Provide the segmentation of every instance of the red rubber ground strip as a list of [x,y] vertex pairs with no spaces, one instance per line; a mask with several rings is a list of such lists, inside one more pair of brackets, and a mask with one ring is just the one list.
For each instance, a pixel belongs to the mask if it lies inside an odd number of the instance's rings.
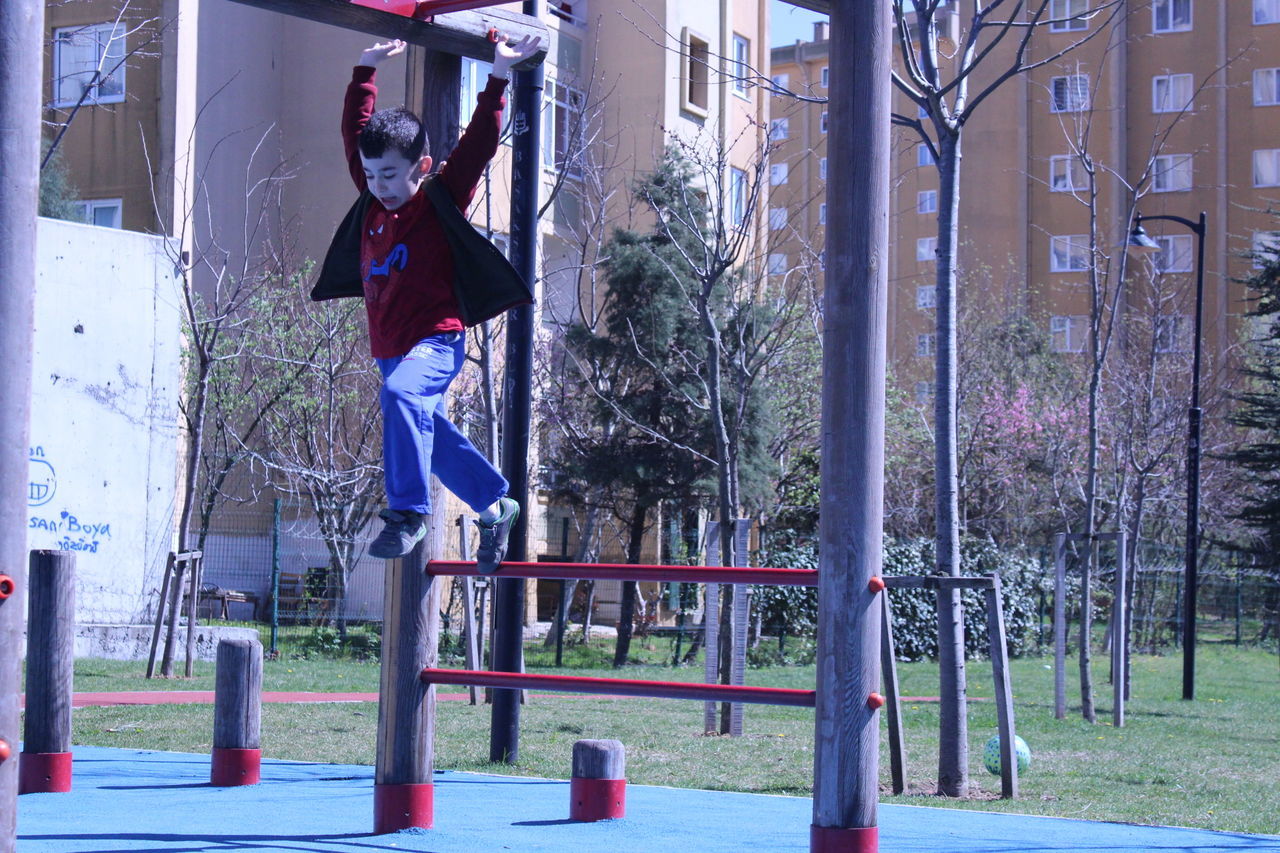
[[[755,568],[610,564],[586,564],[543,562],[503,562],[497,573],[499,577],[515,577],[535,579],[564,579],[731,583],[817,587],[817,570],[783,568]],[[432,560],[427,563],[427,572],[432,575],[489,577],[478,573],[475,562]]]
[[433,785],[429,783],[417,784],[374,784],[375,834],[386,834],[414,828],[433,828]]
[[32,753],[23,751],[19,757],[19,794],[36,793],[69,792],[72,786],[72,771],[73,761],[71,752],[51,753]]
[[811,824],[811,840],[810,853],[878,853],[878,827],[849,828],[821,827]]
[[603,694],[609,695],[739,702],[743,703],[814,707],[816,692],[796,689],[588,677],[425,668],[421,673],[420,678],[427,684],[447,684]]
[[572,777],[570,788],[570,820],[582,822],[591,822],[612,819],[622,819],[625,815],[626,779],[595,779]]
[[211,757],[211,785],[217,787],[230,787],[260,784],[261,749],[233,748],[225,748],[213,747]]

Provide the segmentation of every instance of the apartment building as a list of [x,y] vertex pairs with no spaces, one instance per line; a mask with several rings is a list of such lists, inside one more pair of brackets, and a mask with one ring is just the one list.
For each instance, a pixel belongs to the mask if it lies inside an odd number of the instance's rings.
[[[1202,210],[1209,216],[1205,252],[1204,346],[1207,363],[1220,362],[1240,334],[1246,291],[1236,280],[1251,271],[1243,253],[1275,243],[1275,219],[1266,214],[1280,195],[1280,4],[1273,0],[1157,0],[1122,17],[1091,41],[1059,60],[1005,82],[964,128],[960,190],[960,288],[1032,317],[1057,352],[1079,353],[1085,345],[1088,287],[1086,177],[1077,153],[1087,131],[1089,156],[1099,165],[1099,216],[1109,255],[1126,240],[1127,183],[1137,185],[1143,216],[1175,215],[1194,221]],[[928,148],[907,132],[895,131],[890,263],[889,356],[896,377],[924,403],[931,390],[938,177]],[[1151,222],[1144,226],[1161,248],[1150,260],[1154,274],[1127,290],[1125,311],[1155,325],[1157,350],[1189,352],[1194,308],[1195,235],[1177,223]],[[774,121],[784,139],[776,159],[788,163],[788,179],[769,204],[781,211],[826,191],[825,106],[774,98]],[[813,40],[772,50],[772,75],[795,91],[824,96],[830,43],[821,24]],[[1071,17],[1089,11],[1088,0],[1054,0],[1050,14],[1061,21],[1038,34],[1034,52],[1041,57],[1058,52],[1097,23]],[[822,206],[816,212],[776,213],[775,223],[791,222],[799,236],[822,244]],[[997,54],[969,88],[979,92],[1003,59]],[[895,111],[913,117],[917,106],[896,92]],[[947,23],[954,44],[965,23],[954,14]],[[1152,280],[1164,296],[1154,305]]]
[[[147,16],[160,32],[159,49],[136,50],[140,33],[115,23],[120,0],[88,0],[70,4],[49,3],[51,109],[65,110],[82,79],[91,90],[63,142],[73,179],[98,224],[152,231],[184,230],[215,239],[219,251],[248,254],[270,245],[296,259],[319,259],[353,198],[338,131],[342,92],[369,36],[224,0],[157,0],[128,4],[132,14]],[[550,338],[559,332],[581,284],[581,238],[585,220],[634,226],[644,214],[634,208],[628,190],[637,177],[655,168],[669,139],[728,148],[726,187],[739,194],[766,132],[769,103],[751,77],[769,66],[767,0],[667,0],[638,4],[628,0],[576,0],[549,3],[545,19],[551,33],[542,116],[543,199],[560,189],[543,220],[539,333]],[[509,213],[511,148],[503,146],[472,207],[472,221],[504,245]],[[570,513],[539,498],[530,508],[530,555],[571,554],[576,538]],[[421,105],[428,56],[412,47],[404,59],[391,62],[379,73],[380,105]],[[486,63],[463,60],[459,120],[465,124],[488,70]],[[284,175],[277,207],[257,228],[246,229],[267,177]],[[158,216],[150,202],[151,186],[166,183],[171,199]],[[582,189],[590,177],[616,190],[601,196]],[[763,221],[758,212],[742,209],[735,214],[755,229]],[[621,541],[605,540],[604,560],[621,556]],[[114,74],[99,80],[93,70],[119,66]],[[658,557],[658,523],[648,553]],[[607,603],[610,590],[596,590]],[[467,393],[465,376],[457,390]]]

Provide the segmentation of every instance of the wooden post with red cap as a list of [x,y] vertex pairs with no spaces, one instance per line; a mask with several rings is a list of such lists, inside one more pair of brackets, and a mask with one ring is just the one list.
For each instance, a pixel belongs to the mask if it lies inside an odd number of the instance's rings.
[[573,746],[570,794],[570,820],[584,822],[623,818],[625,814],[625,747],[620,741],[611,739],[602,740],[586,739],[577,741]]
[[211,782],[213,786],[228,787],[259,784],[260,778],[261,750],[261,699],[263,656],[262,646],[256,638],[221,639],[217,649],[214,732],[211,759]]
[[829,147],[845,154],[831,158],[831,185],[842,189],[828,201],[827,272],[824,301],[819,602],[814,785],[810,851],[878,851],[879,717],[871,699],[880,682],[880,601],[868,584],[880,572],[882,557],[886,332],[889,245],[888,224],[892,42],[890,10],[887,0],[849,0],[831,4],[832,43],[844,46],[830,56]]
[[19,764],[19,794],[70,791],[72,780],[72,756],[71,752],[75,606],[74,602],[75,556],[73,552],[37,550],[30,552],[28,580],[28,624],[26,702],[23,749]]

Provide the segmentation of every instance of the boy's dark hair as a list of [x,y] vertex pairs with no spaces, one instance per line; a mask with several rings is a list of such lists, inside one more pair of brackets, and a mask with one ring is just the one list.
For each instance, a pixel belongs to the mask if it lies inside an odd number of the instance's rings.
[[384,156],[389,149],[405,156],[411,163],[421,159],[427,144],[426,130],[421,120],[404,106],[376,111],[371,117],[359,135],[358,144],[360,153],[366,157],[375,158]]

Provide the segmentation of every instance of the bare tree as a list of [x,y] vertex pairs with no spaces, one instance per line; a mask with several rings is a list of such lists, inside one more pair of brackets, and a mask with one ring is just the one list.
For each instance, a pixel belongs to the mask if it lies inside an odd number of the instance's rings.
[[[1079,14],[1056,18],[1050,14],[1051,0],[961,0],[956,4],[935,0],[893,0],[892,6],[898,39],[898,66],[893,73],[894,84],[918,110],[914,115],[893,114],[894,124],[913,130],[936,162],[939,175],[936,269],[935,432],[935,512],[937,573],[954,576],[960,573],[957,424],[957,276],[960,161],[964,125],[972,121],[979,107],[1013,77],[1054,62],[1107,29],[1124,4],[1110,0]],[[941,676],[940,742],[938,792],[947,796],[965,796],[969,787],[962,614],[958,592],[952,591],[939,596],[939,640]],[[1038,34],[1050,26],[1072,21],[1087,21],[1087,30],[1061,49],[1040,57],[1032,48]]]

